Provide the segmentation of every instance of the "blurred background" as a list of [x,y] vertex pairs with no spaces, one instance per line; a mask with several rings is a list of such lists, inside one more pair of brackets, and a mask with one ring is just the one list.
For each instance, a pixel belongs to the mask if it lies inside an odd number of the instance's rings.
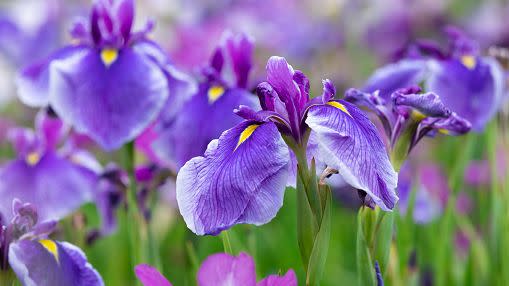
[[[164,47],[173,63],[182,70],[193,75],[207,64],[224,31],[245,32],[254,39],[255,59],[249,87],[254,88],[265,76],[265,64],[271,55],[284,56],[293,67],[301,70],[310,78],[312,96],[321,95],[321,79],[329,78],[334,82],[340,96],[349,87],[361,87],[376,68],[399,59],[402,52],[415,40],[425,38],[444,42],[443,28],[449,25],[459,27],[479,43],[485,54],[491,46],[509,47],[508,21],[509,2],[492,0],[303,0],[239,1],[217,0],[137,0],[135,27],[141,28],[148,19],[156,20],[156,27],[151,37]],[[507,275],[508,270],[494,255],[498,250],[491,240],[509,239],[509,235],[494,234],[490,214],[497,205],[498,196],[491,194],[509,192],[509,152],[502,144],[507,135],[508,109],[506,105],[493,120],[496,127],[488,126],[486,132],[469,134],[463,137],[443,137],[422,142],[413,152],[408,164],[408,183],[399,179],[417,194],[415,200],[425,205],[409,214],[404,207],[399,207],[395,235],[399,252],[392,259],[401,273],[387,274],[387,285],[409,285],[402,282],[417,273],[418,285],[434,285],[435,277],[445,272],[450,285],[509,285],[505,284],[479,284],[470,275],[476,272],[489,282],[490,276]],[[52,51],[70,41],[68,30],[75,17],[87,17],[91,1],[51,0],[0,0],[0,162],[13,158],[13,150],[6,141],[6,133],[10,126],[31,126],[37,111],[21,104],[16,96],[16,73],[20,68],[44,58]],[[189,231],[180,216],[174,200],[174,186],[170,178],[159,190],[151,216],[163,273],[175,285],[194,285],[197,266],[210,254],[223,251],[221,240],[215,236],[197,237]],[[244,225],[234,227],[230,233],[234,252],[247,251],[255,258],[259,278],[271,273],[283,273],[291,267],[296,271],[300,281],[305,281],[299,254],[296,233],[296,193],[290,188],[286,193],[284,206],[272,223],[259,227]],[[62,222],[57,235],[81,247],[108,285],[131,285],[134,278],[128,261],[126,231],[129,224],[120,217],[119,228],[114,234],[90,240],[90,231],[101,223],[95,205],[89,203],[77,213]],[[356,191],[339,187],[334,193],[337,199],[333,207],[331,243],[322,285],[357,285],[355,245],[359,200]],[[455,211],[461,214],[454,220],[444,214],[451,191],[457,196]],[[119,154],[102,152],[91,143],[91,147],[100,162],[120,161]],[[452,235],[454,243],[446,254],[439,246],[443,235]],[[503,233],[509,229],[509,217],[504,217],[504,224]],[[450,231],[443,233],[444,219]],[[140,154],[139,163],[148,160]]]

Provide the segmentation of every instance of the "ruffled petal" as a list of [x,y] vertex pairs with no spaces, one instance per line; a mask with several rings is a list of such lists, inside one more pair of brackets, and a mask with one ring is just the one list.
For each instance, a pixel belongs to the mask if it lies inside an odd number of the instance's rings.
[[88,135],[107,150],[114,150],[136,137],[156,118],[168,97],[168,81],[162,70],[149,58],[129,48],[118,50],[118,56],[106,66],[102,61],[99,52],[95,50],[87,50],[62,60],[55,61],[51,64],[50,79],[50,99],[52,107],[61,118],[75,127],[77,131]]
[[284,191],[288,175],[289,155],[288,148],[273,123],[259,123],[246,121],[224,132],[218,140],[213,140],[208,147],[204,157],[196,157],[187,162],[181,169],[177,177],[177,199],[180,211],[189,228],[197,234],[216,234],[237,224],[244,223],[259,225],[269,222],[276,214],[283,202]]
[[331,167],[338,170],[347,183],[358,189],[364,190],[383,210],[391,210],[395,205],[398,199],[395,192],[397,184],[397,175],[390,162],[384,145],[375,127],[369,120],[357,107],[344,101],[335,101],[328,104],[311,107],[308,112],[306,122],[317,136],[319,160]]
[[37,207],[40,222],[52,220],[58,220],[68,215],[77,209],[83,204],[93,199],[96,181],[96,175],[87,169],[76,165],[65,159],[58,157],[54,152],[48,152],[41,157],[37,162],[20,159],[9,162],[0,169],[0,196],[2,199],[0,202],[0,211],[9,221],[12,217],[11,211],[11,204],[14,199],[18,199],[24,202],[32,204]]
[[33,241],[31,240],[21,240],[10,245],[9,252],[9,263],[12,268],[23,285],[51,286],[62,285],[91,286],[102,286],[104,283],[100,275],[88,262],[84,254],[80,249],[73,245],[65,242],[59,242],[48,240]]
[[241,253],[236,257],[223,253],[219,253],[210,256],[204,261],[197,274],[198,285],[203,286],[231,285],[256,286],[256,274],[254,261],[250,256],[245,253]]

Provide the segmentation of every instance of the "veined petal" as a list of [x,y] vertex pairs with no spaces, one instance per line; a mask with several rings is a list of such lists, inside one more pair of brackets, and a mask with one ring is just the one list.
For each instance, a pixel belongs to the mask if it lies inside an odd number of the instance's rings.
[[258,283],[257,286],[298,286],[297,278],[295,272],[291,269],[283,276],[275,275],[271,275],[265,278]]
[[250,256],[245,253],[241,253],[236,257],[223,253],[219,253],[210,256],[204,261],[197,274],[198,285],[203,286],[231,285],[256,286],[256,274],[254,261]]
[[428,93],[406,94],[395,92],[392,97],[395,106],[408,106],[414,108],[425,115],[433,117],[447,117],[452,113],[442,102],[437,94],[430,92]]
[[329,104],[313,106],[309,109],[306,122],[317,135],[319,160],[324,162],[329,166],[338,170],[347,183],[358,189],[362,189],[384,210],[391,210],[395,205],[398,199],[395,192],[397,184],[397,175],[390,162],[384,145],[375,127],[359,109],[350,103],[341,100],[335,102],[343,106],[346,111]]
[[88,135],[107,150],[116,149],[137,136],[156,118],[168,97],[168,82],[166,76],[156,64],[145,56],[129,48],[118,50],[118,58],[108,66],[101,61],[99,50],[87,50],[66,59],[52,62],[50,69],[50,99],[52,107],[61,118],[75,127],[77,131]]
[[[203,154],[206,149],[209,142],[214,139],[219,137],[223,131],[241,122],[242,118],[233,113],[233,110],[240,105],[246,105],[258,110],[259,106],[255,96],[243,89],[234,88],[225,90],[223,95],[213,102],[210,102],[206,94],[210,87],[208,84],[202,84],[198,93],[185,103],[179,111],[179,115],[172,119],[162,115],[161,122],[157,123],[154,130],[156,133],[156,138],[151,142],[149,147],[160,161],[166,163],[165,165],[175,165],[179,168],[192,158]],[[167,105],[162,113],[170,112],[169,110],[174,108],[174,106]]]
[[10,245],[9,252],[9,263],[12,268],[23,285],[51,286],[64,285],[89,286],[103,286],[104,284],[100,275],[88,262],[83,252],[75,246],[69,243],[46,240],[35,241],[29,240],[21,240]]
[[135,273],[137,277],[142,283],[145,286],[172,286],[172,284],[155,268],[149,265],[143,264],[135,266]]
[[83,52],[86,48],[83,46],[70,46],[57,51],[46,59],[25,68],[21,70],[16,80],[17,90],[17,95],[23,103],[31,107],[43,107],[49,104],[49,69],[50,63],[54,60],[62,59]]
[[204,157],[196,157],[187,162],[181,169],[177,177],[177,199],[180,211],[189,228],[197,234],[216,234],[237,224],[244,223],[259,225],[269,222],[276,214],[283,202],[284,191],[288,174],[289,154],[288,149],[273,122],[260,123],[246,121],[224,132],[219,139],[210,142]]
[[269,84],[273,87],[283,102],[287,103],[288,102],[295,101],[296,104],[300,98],[299,94],[299,90],[296,83],[294,81],[294,76],[295,72],[291,66],[287,62],[285,58],[273,56],[269,60],[266,67],[267,71],[267,80]]
[[58,157],[54,152],[46,152],[38,161],[35,165],[31,165],[24,159],[19,159],[9,162],[0,169],[0,196],[2,199],[0,202],[0,211],[7,219],[11,220],[11,202],[16,198],[24,202],[34,204],[37,208],[40,222],[52,220],[58,220],[68,215],[77,209],[83,204],[93,199],[93,194],[95,190],[96,177],[94,173],[82,167],[76,165],[65,159]]

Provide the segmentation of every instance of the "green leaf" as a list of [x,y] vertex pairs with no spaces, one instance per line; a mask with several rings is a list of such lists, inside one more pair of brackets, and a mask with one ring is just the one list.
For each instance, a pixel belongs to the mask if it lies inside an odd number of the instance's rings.
[[327,186],[325,186],[325,192],[326,197],[324,211],[319,230],[316,237],[311,254],[308,265],[308,269],[306,281],[306,285],[319,285],[320,280],[322,276],[328,252],[330,239],[331,217],[331,201],[332,201],[330,188]]
[[308,199],[301,174],[299,170],[299,175],[297,179],[297,230],[299,247],[305,270],[308,264],[311,253],[312,252],[314,239],[318,231],[318,223],[316,218],[309,203]]
[[375,260],[379,262],[381,269],[382,273],[387,273],[389,257],[391,247],[393,231],[395,212],[384,212],[377,208],[378,216],[378,223],[375,235]]
[[364,212],[372,210],[365,210],[365,208],[360,208],[357,219],[357,243],[356,247],[357,265],[357,269],[358,279],[359,285],[376,285],[374,266],[372,258],[370,252],[369,245],[364,229],[365,229],[363,225]]

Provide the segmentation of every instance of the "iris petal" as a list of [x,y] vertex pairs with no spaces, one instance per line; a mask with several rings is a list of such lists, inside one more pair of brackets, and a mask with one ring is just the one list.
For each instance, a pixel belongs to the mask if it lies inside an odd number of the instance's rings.
[[283,202],[284,191],[288,175],[289,155],[288,149],[274,123],[269,122],[259,125],[246,140],[236,148],[242,133],[256,122],[245,121],[224,132],[218,140],[213,140],[208,147],[204,157],[195,157],[185,164],[181,169],[177,177],[177,199],[181,213],[189,228],[198,235],[215,234],[236,224],[245,223],[259,225],[269,222],[276,214]]
[[80,249],[73,245],[68,243],[51,241],[51,245],[57,248],[53,251],[58,254],[58,261],[54,256],[55,254],[51,252],[42,244],[37,241],[27,240],[21,240],[11,244],[9,250],[9,261],[10,265],[23,285],[53,286],[58,285],[99,286],[104,285],[102,279],[96,270],[88,263],[84,254]]
[[337,101],[347,109],[347,113],[336,107],[327,104],[314,106],[309,109],[306,121],[317,137],[319,160],[331,167],[338,170],[347,183],[358,189],[362,189],[384,210],[391,210],[395,205],[398,199],[395,192],[397,181],[397,175],[390,162],[384,145],[375,127],[363,113],[355,106],[344,101]]
[[169,94],[167,78],[157,65],[146,56],[131,49],[127,48],[119,51],[118,57],[108,68],[102,63],[98,50],[87,50],[69,57],[64,60],[55,61],[51,64],[50,77],[50,99],[52,106],[56,112],[63,120],[72,124],[78,132],[84,133],[90,136],[106,150],[113,150],[138,136],[155,118],[162,108]]

